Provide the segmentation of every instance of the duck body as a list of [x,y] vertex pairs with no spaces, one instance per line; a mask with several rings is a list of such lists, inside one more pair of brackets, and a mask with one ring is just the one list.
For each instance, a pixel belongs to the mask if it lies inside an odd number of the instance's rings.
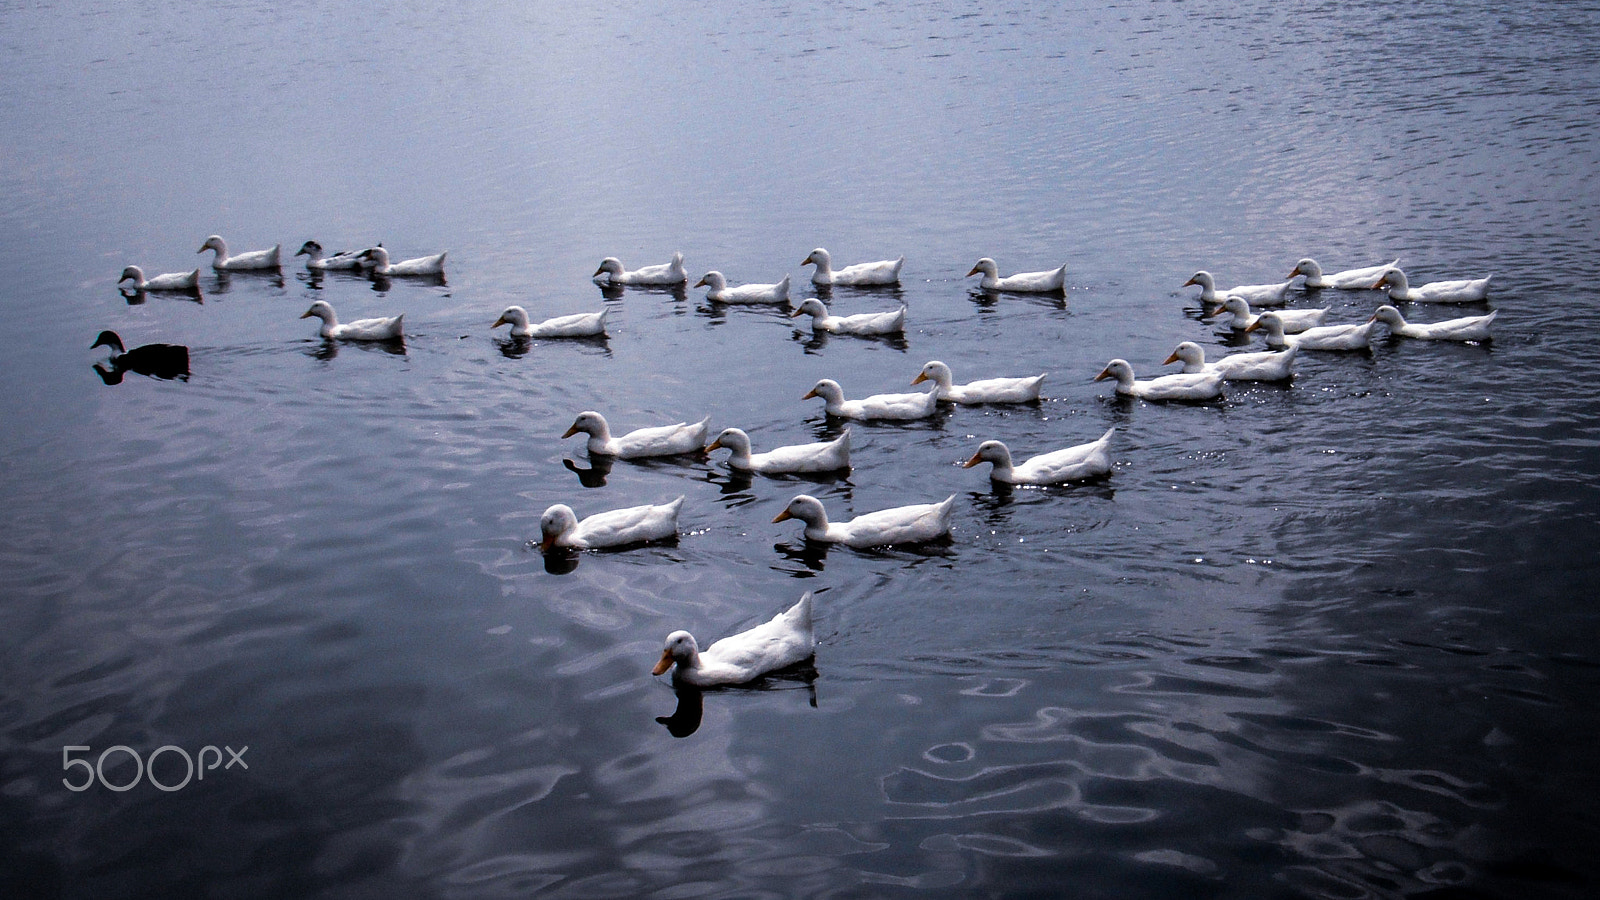
[[1116,379],[1116,391],[1120,395],[1155,401],[1201,401],[1221,398],[1224,379],[1220,373],[1211,371],[1194,374],[1173,374],[1140,381],[1136,379],[1131,365],[1123,359],[1113,359],[1093,380]]
[[1280,349],[1293,345],[1305,350],[1344,351],[1367,350],[1370,346],[1372,333],[1377,323],[1376,318],[1360,323],[1320,326],[1295,334],[1286,334],[1276,312],[1265,312],[1246,331],[1264,330],[1267,334],[1267,345],[1274,349]]
[[576,314],[552,318],[536,324],[531,322],[525,309],[519,306],[511,306],[506,309],[491,327],[496,328],[503,324],[510,324],[510,335],[515,338],[572,338],[605,336],[607,310],[591,313]]
[[363,256],[361,251],[342,251],[331,256],[325,255],[323,247],[314,240],[306,240],[294,256],[306,255],[305,269],[316,271],[339,270],[356,270],[362,267]]
[[1346,270],[1325,275],[1316,260],[1309,258],[1302,258],[1287,278],[1291,281],[1298,276],[1304,276],[1304,288],[1327,288],[1341,290],[1371,290],[1374,281],[1382,276],[1385,270],[1398,265],[1398,258],[1389,264]]
[[960,386],[954,383],[952,370],[943,361],[929,361],[913,380],[912,386],[929,380],[935,384],[935,393],[940,400],[970,405],[990,403],[1026,403],[1039,401],[1045,373],[1028,377],[1003,377],[978,380]]
[[598,284],[637,285],[674,285],[687,283],[687,272],[684,266],[684,255],[676,251],[669,263],[646,266],[636,270],[626,270],[616,257],[606,257],[591,278]]
[[1393,265],[1384,270],[1377,282],[1372,285],[1375,290],[1387,287],[1390,300],[1426,303],[1460,303],[1479,302],[1487,299],[1491,276],[1475,279],[1434,282],[1411,288],[1404,272]]
[[802,494],[795,497],[773,522],[797,519],[805,523],[804,535],[807,540],[842,544],[857,548],[924,542],[947,537],[950,533],[955,494],[938,503],[909,505],[871,512],[845,522],[830,522],[820,501],[809,495]]
[[1427,324],[1407,322],[1398,310],[1391,306],[1383,305],[1374,314],[1374,319],[1385,324],[1392,336],[1426,340],[1436,340],[1470,342],[1480,342],[1492,340],[1491,325],[1498,313],[1498,309],[1485,315],[1463,317]]
[[1205,303],[1219,304],[1229,297],[1239,297],[1252,306],[1265,307],[1283,306],[1286,302],[1289,286],[1289,282],[1255,285],[1243,285],[1221,290],[1216,288],[1214,277],[1208,271],[1202,270],[1195,273],[1183,286],[1198,285],[1203,289],[1200,298]]
[[[1297,333],[1321,324],[1328,312],[1328,308],[1313,309],[1273,310],[1282,323],[1285,333]],[[1258,317],[1252,310],[1248,302],[1241,297],[1229,296],[1222,300],[1222,309],[1231,314],[1229,324],[1233,329],[1245,331]]]
[[202,253],[209,249],[215,252],[212,264],[213,270],[228,271],[275,269],[280,267],[280,245],[274,245],[271,249],[252,251],[235,255],[231,255],[224,239],[216,234],[207,238],[197,253]]
[[1294,375],[1294,363],[1298,348],[1293,344],[1283,350],[1231,354],[1213,362],[1206,362],[1203,348],[1192,342],[1185,341],[1179,345],[1163,364],[1182,361],[1182,374],[1197,374],[1214,371],[1228,381],[1252,381],[1273,382],[1291,380]]
[[1013,274],[1005,277],[999,277],[997,263],[991,258],[986,257],[978,260],[966,277],[981,273],[980,286],[983,290],[1034,293],[1060,292],[1065,289],[1066,264],[1053,270]]
[[811,280],[816,285],[868,286],[897,284],[904,261],[903,256],[896,259],[854,264],[837,270],[832,268],[831,256],[827,250],[819,247],[815,249],[802,261],[801,265],[816,265]]
[[832,316],[821,301],[815,298],[807,298],[790,314],[791,318],[807,315],[811,315],[813,331],[820,331],[832,334],[842,334],[864,336],[877,336],[903,333],[906,309],[904,305],[892,312],[858,314],[846,316]]
[[750,438],[741,428],[727,428],[705,450],[709,452],[723,447],[732,451],[727,463],[731,469],[767,475],[821,473],[850,470],[850,432],[848,428],[834,441],[777,447],[764,453],[752,453]]
[[1087,479],[1103,475],[1111,471],[1109,446],[1116,429],[1111,428],[1095,441],[1034,456],[1021,463],[1013,464],[1010,450],[1003,442],[996,440],[985,441],[963,467],[970,468],[986,461],[992,463],[991,480],[1007,484],[1032,485],[1047,485]]
[[791,278],[787,274],[780,282],[773,284],[751,284],[729,287],[723,274],[714,270],[706,273],[693,287],[708,286],[707,299],[714,302],[729,304],[749,304],[788,303]]
[[747,683],[768,673],[800,663],[813,656],[815,648],[812,612],[812,593],[807,591],[796,604],[767,622],[743,632],[719,639],[701,652],[690,632],[679,630],[668,635],[661,658],[651,673],[658,676],[675,667],[672,677],[675,683],[704,687]]
[[610,456],[622,459],[634,459],[671,456],[703,452],[709,425],[709,416],[696,423],[678,423],[671,425],[641,428],[616,437],[612,436],[607,421],[599,412],[585,411],[578,415],[570,428],[561,437],[565,439],[579,433],[587,433],[587,452],[593,456]]
[[677,536],[677,518],[685,497],[680,496],[667,504],[637,506],[604,511],[579,520],[570,507],[560,503],[549,507],[541,518],[541,550],[547,552],[553,547],[576,549],[599,549],[668,539]]
[[366,249],[358,255],[362,266],[373,274],[388,276],[425,276],[442,275],[448,251],[432,255],[404,260],[399,262],[391,263],[388,251],[381,246]]
[[118,281],[119,285],[126,281],[133,281],[132,289],[140,291],[193,291],[199,288],[199,268],[186,273],[165,273],[146,278],[141,268],[135,264],[124,268]]
[[90,349],[106,346],[111,350],[110,364],[112,373],[119,375],[128,370],[138,374],[165,379],[186,378],[189,374],[189,355],[187,346],[163,343],[155,343],[139,346],[129,350],[125,349],[119,335],[115,331],[105,330],[100,333]]
[[908,421],[930,417],[936,413],[939,399],[936,391],[872,395],[858,400],[845,400],[841,386],[833,379],[822,379],[801,399],[822,398],[828,415],[859,420],[893,420]]
[[318,334],[325,339],[371,341],[391,340],[403,337],[403,316],[362,319],[340,324],[333,308],[327,301],[317,300],[300,318],[318,317],[323,321]]

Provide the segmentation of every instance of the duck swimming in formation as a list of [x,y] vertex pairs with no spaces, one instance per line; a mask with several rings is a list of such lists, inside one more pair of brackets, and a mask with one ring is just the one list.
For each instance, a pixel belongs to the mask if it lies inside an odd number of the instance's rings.
[[678,630],[668,635],[660,659],[652,670],[652,675],[659,676],[676,666],[672,676],[674,683],[704,687],[747,683],[765,674],[795,665],[813,657],[815,646],[812,617],[812,593],[807,591],[796,604],[767,622],[743,632],[717,640],[703,651],[699,650],[696,641],[688,631]]
[[448,251],[432,255],[404,260],[391,264],[388,251],[382,245],[365,250],[359,254],[362,266],[374,274],[386,276],[431,276],[443,274],[445,261]]
[[1286,302],[1289,282],[1254,285],[1242,285],[1223,290],[1217,289],[1213,275],[1204,269],[1197,272],[1181,286],[1199,285],[1202,289],[1200,298],[1204,303],[1219,304],[1228,297],[1240,297],[1253,306],[1266,307],[1282,306]]
[[861,286],[897,284],[904,261],[904,256],[897,259],[854,264],[837,270],[832,268],[831,256],[827,250],[819,247],[815,249],[802,261],[801,265],[816,265],[811,280],[815,285],[830,285]]
[[820,473],[850,470],[850,432],[848,428],[833,441],[778,447],[763,453],[752,453],[750,437],[740,428],[727,428],[704,450],[708,453],[722,447],[732,451],[727,463],[730,469],[767,475]]
[[1415,287],[1409,286],[1407,277],[1401,269],[1391,266],[1386,269],[1376,283],[1371,286],[1375,289],[1387,288],[1391,300],[1425,303],[1462,303],[1479,302],[1487,299],[1491,276],[1477,279],[1434,282]]
[[955,494],[939,503],[909,505],[871,512],[846,522],[834,523],[829,521],[822,503],[810,495],[801,494],[792,499],[787,507],[773,519],[774,524],[795,518],[806,524],[803,533],[807,540],[832,543],[841,543],[854,548],[861,548],[930,541],[949,536]]
[[[1329,310],[1325,307],[1315,309],[1288,309],[1274,310],[1274,314],[1278,317],[1286,333],[1297,333],[1321,324]],[[1222,302],[1222,310],[1232,315],[1228,324],[1235,330],[1244,331],[1258,319],[1247,301],[1240,297],[1228,296]]]
[[1264,312],[1245,332],[1264,330],[1267,335],[1266,341],[1269,348],[1280,349],[1293,345],[1306,350],[1347,351],[1365,350],[1370,347],[1372,333],[1377,323],[1375,317],[1359,323],[1323,326],[1312,328],[1297,334],[1286,334],[1281,320],[1275,312]]
[[362,268],[363,251],[341,251],[330,256],[324,254],[324,248],[316,240],[307,240],[294,255],[299,256],[304,255],[308,257],[305,263],[306,269],[314,271],[337,270],[353,270]]
[[124,268],[118,281],[119,286],[124,282],[133,280],[132,289],[138,291],[196,291],[199,285],[199,268],[186,273],[165,273],[146,278],[141,268],[136,265],[130,265]]
[[1162,365],[1182,361],[1182,374],[1197,374],[1214,371],[1228,381],[1261,381],[1265,382],[1286,381],[1293,378],[1297,346],[1292,344],[1283,350],[1229,354],[1214,362],[1206,362],[1204,349],[1194,342],[1186,341],[1179,344]]
[[1394,306],[1382,305],[1375,311],[1373,318],[1387,326],[1392,336],[1425,340],[1437,340],[1471,342],[1482,342],[1492,340],[1491,324],[1497,315],[1498,309],[1485,315],[1463,317],[1427,324],[1408,322]]
[[1304,276],[1303,287],[1308,288],[1328,288],[1340,290],[1370,290],[1374,280],[1382,276],[1385,270],[1398,265],[1398,258],[1389,264],[1341,271],[1330,275],[1324,274],[1316,260],[1308,257],[1300,260],[1288,276],[1289,282],[1299,276]]
[[1043,381],[1047,373],[1029,377],[1003,377],[978,380],[962,385],[954,384],[952,371],[946,363],[936,360],[927,363],[910,384],[916,385],[930,380],[935,386],[935,393],[940,399],[961,404],[1022,403],[1039,401]]
[[608,423],[601,413],[593,411],[584,411],[578,415],[567,431],[562,436],[563,440],[579,433],[588,434],[587,449],[590,456],[610,456],[622,459],[635,459],[699,453],[703,451],[709,426],[709,416],[696,423],[677,423],[672,425],[641,428],[616,437],[612,436]]
[[707,299],[713,302],[732,304],[749,304],[788,303],[791,278],[786,274],[780,282],[773,284],[751,284],[729,287],[724,276],[721,272],[715,270],[707,272],[693,287],[708,286]]
[[687,284],[687,272],[684,266],[684,255],[676,251],[669,263],[646,266],[636,270],[627,271],[616,257],[605,257],[591,279],[598,284],[634,285],[649,286]]
[[1013,274],[1002,278],[998,274],[997,263],[991,258],[985,257],[978,260],[965,277],[981,273],[980,286],[983,290],[1038,293],[1063,291],[1065,285],[1066,265],[1053,270]]
[[832,379],[821,379],[800,399],[822,398],[828,415],[859,420],[915,420],[930,417],[937,412],[939,399],[936,391],[871,395],[857,400],[846,400],[840,385]]
[[540,550],[546,552],[555,547],[573,549],[601,549],[668,539],[677,536],[677,518],[685,497],[680,496],[667,504],[638,506],[604,511],[579,520],[573,510],[565,504],[554,504],[542,514],[540,525],[541,535]]
[[317,300],[299,318],[319,318],[323,321],[318,333],[325,339],[371,341],[393,340],[403,337],[403,314],[399,316],[362,319],[343,324],[339,323],[334,308],[327,301]]
[[1172,400],[1193,401],[1213,400],[1221,397],[1224,379],[1219,372],[1205,372],[1197,374],[1173,374],[1140,381],[1136,379],[1131,365],[1123,359],[1112,359],[1093,380],[1116,379],[1116,394],[1152,401],[1168,401]]
[[525,309],[519,306],[509,306],[492,325],[491,329],[507,324],[511,325],[510,334],[513,338],[570,338],[604,336],[607,310],[556,317],[532,325]]
[[811,316],[813,332],[867,336],[877,336],[903,333],[906,310],[905,304],[893,312],[858,314],[846,316],[832,316],[820,299],[806,298],[790,315],[791,319],[805,314]]
[[1111,471],[1109,444],[1116,430],[1114,426],[1095,441],[1037,455],[1014,465],[1009,448],[999,440],[985,440],[962,467],[970,468],[985,462],[992,463],[991,480],[1006,484],[1031,485],[1047,485],[1087,479],[1103,475]]
[[216,252],[212,263],[213,270],[229,271],[276,269],[280,267],[279,251],[282,245],[274,245],[271,249],[252,251],[231,256],[225,239],[218,235],[213,235],[207,238],[197,253],[202,253],[208,250]]

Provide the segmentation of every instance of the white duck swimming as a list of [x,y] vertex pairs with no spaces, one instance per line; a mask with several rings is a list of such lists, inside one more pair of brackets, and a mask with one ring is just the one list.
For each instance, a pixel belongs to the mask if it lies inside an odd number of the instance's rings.
[[362,268],[362,251],[342,251],[331,256],[325,256],[323,247],[316,240],[307,240],[294,256],[307,255],[305,266],[308,270],[318,271],[331,270],[352,270]]
[[707,453],[723,447],[732,451],[728,461],[729,468],[769,475],[832,472],[850,469],[850,432],[848,428],[833,441],[797,445],[781,446],[765,453],[752,453],[750,437],[740,428],[727,428],[705,449]]
[[998,274],[997,263],[991,258],[985,257],[978,260],[966,277],[981,273],[980,286],[984,290],[1037,293],[1062,291],[1065,285],[1066,265],[1053,270],[1013,274],[1002,278]]
[[[1313,309],[1273,310],[1282,323],[1285,333],[1297,333],[1321,324],[1328,312],[1328,308]],[[1234,329],[1243,331],[1253,324],[1257,317],[1243,297],[1229,296],[1222,301],[1222,310],[1231,314],[1231,318],[1228,324]]]
[[1311,258],[1302,258],[1288,276],[1288,280],[1292,281],[1296,276],[1304,276],[1304,288],[1328,288],[1342,290],[1370,290],[1374,280],[1382,276],[1385,270],[1398,264],[1398,258],[1389,264],[1341,271],[1330,275],[1324,274],[1318,262]]
[[579,414],[566,432],[562,435],[564,439],[580,433],[588,434],[587,449],[589,454],[629,459],[670,456],[703,452],[709,424],[709,416],[696,423],[679,423],[672,425],[641,428],[616,437],[612,436],[607,422],[603,415],[594,411],[586,411]]
[[1281,321],[1275,312],[1264,312],[1245,332],[1264,330],[1267,335],[1266,342],[1270,348],[1279,349],[1292,345],[1308,350],[1351,351],[1368,349],[1377,320],[1373,317],[1361,323],[1324,326],[1309,329],[1298,334],[1286,334]]
[[806,298],[790,315],[791,319],[805,314],[811,316],[813,332],[866,336],[876,336],[903,333],[906,310],[905,304],[893,312],[858,314],[840,317],[831,315],[820,299]]
[[1498,313],[1498,309],[1485,315],[1463,317],[1427,324],[1408,322],[1394,306],[1385,305],[1378,307],[1373,318],[1386,325],[1393,336],[1425,340],[1470,341],[1481,342],[1491,340],[1491,324]]
[[547,552],[554,547],[577,549],[595,549],[642,543],[675,537],[677,533],[677,518],[685,497],[681,496],[665,504],[638,506],[604,511],[579,520],[571,508],[563,504],[551,505],[541,517],[541,551]]
[[984,462],[992,463],[991,480],[1007,484],[1046,485],[1091,478],[1108,473],[1111,469],[1109,442],[1117,429],[1111,428],[1095,441],[1034,456],[1019,464],[1013,464],[1009,447],[999,440],[984,441],[963,467],[970,468]]
[[1207,372],[1196,374],[1173,374],[1140,381],[1136,379],[1131,365],[1123,359],[1112,359],[1093,380],[1116,379],[1115,392],[1120,395],[1155,401],[1182,400],[1211,400],[1221,397],[1224,380],[1219,372]]
[[300,318],[318,317],[323,321],[318,333],[325,339],[378,341],[401,338],[403,314],[399,316],[362,319],[343,324],[339,323],[333,307],[327,301],[317,300]]
[[391,264],[388,251],[380,245],[366,250],[359,254],[363,267],[375,274],[387,276],[419,276],[442,275],[444,271],[444,264],[448,251],[428,256],[404,260]]
[[1224,290],[1216,289],[1214,277],[1208,271],[1202,270],[1197,272],[1181,286],[1199,285],[1202,289],[1200,299],[1205,303],[1220,304],[1228,296],[1239,297],[1255,306],[1268,307],[1281,306],[1286,302],[1289,283],[1285,282],[1273,284],[1241,285]]
[[133,280],[132,289],[139,291],[192,291],[198,289],[199,279],[199,269],[184,273],[170,273],[160,274],[147,278],[140,267],[136,265],[131,265],[124,268],[118,281],[119,286],[126,281]]
[[673,682],[702,687],[747,683],[767,673],[800,663],[813,656],[815,647],[812,619],[812,593],[807,591],[796,604],[767,622],[743,632],[717,640],[702,652],[690,632],[681,630],[668,634],[661,657],[652,670],[652,675],[659,676],[675,665]]
[[936,360],[927,363],[910,384],[916,385],[926,381],[933,381],[938,399],[964,404],[1007,403],[1023,403],[1039,401],[1042,383],[1047,373],[1029,377],[1003,377],[978,380],[962,385],[954,384],[952,371],[946,363]]
[[1415,287],[1409,286],[1406,275],[1401,269],[1391,266],[1386,269],[1376,283],[1371,286],[1375,289],[1388,288],[1388,295],[1392,300],[1425,303],[1460,303],[1479,302],[1487,299],[1491,275],[1478,279],[1434,282]]
[[780,282],[773,284],[749,284],[732,287],[728,287],[725,276],[720,272],[715,270],[707,272],[693,287],[708,286],[707,299],[714,302],[730,304],[750,304],[787,303],[789,296],[790,278],[787,274]]
[[815,249],[802,261],[801,265],[816,265],[811,280],[815,285],[836,285],[854,286],[898,284],[904,256],[897,259],[855,264],[836,270],[832,268],[831,256],[827,250],[819,247]]
[[832,379],[822,379],[801,399],[823,398],[828,415],[859,420],[915,420],[929,417],[937,412],[939,399],[936,391],[871,395],[857,400],[846,400],[840,385]]
[[1179,344],[1163,364],[1182,361],[1182,374],[1198,374],[1210,371],[1218,372],[1228,381],[1285,381],[1293,378],[1298,347],[1292,344],[1283,350],[1229,354],[1214,362],[1206,362],[1204,349],[1194,342],[1186,341]]
[[568,338],[602,336],[606,334],[605,330],[607,310],[556,317],[531,325],[527,311],[519,306],[509,306],[490,328],[496,328],[504,324],[510,324],[510,335],[515,338]]
[[598,284],[635,285],[671,285],[687,283],[687,272],[684,266],[684,255],[676,251],[669,263],[646,266],[636,270],[627,271],[616,257],[605,257],[591,279]]
[[796,496],[781,513],[773,519],[774,524],[795,518],[805,523],[803,534],[807,540],[844,544],[856,548],[861,548],[935,540],[950,535],[955,494],[940,503],[910,505],[871,512],[842,523],[830,523],[822,503],[810,495],[801,494]]
[[227,245],[223,238],[217,235],[213,235],[207,238],[197,253],[213,250],[215,254],[212,264],[214,270],[227,271],[275,269],[280,267],[279,253],[281,245],[274,245],[271,249],[252,251],[231,256]]

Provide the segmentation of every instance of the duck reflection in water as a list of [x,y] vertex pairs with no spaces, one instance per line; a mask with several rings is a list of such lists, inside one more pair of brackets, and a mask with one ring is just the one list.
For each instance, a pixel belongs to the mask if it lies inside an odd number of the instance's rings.
[[613,468],[615,461],[614,457],[600,455],[590,459],[591,465],[587,468],[580,467],[575,460],[563,457],[563,465],[570,471],[577,475],[582,486],[588,488],[598,488],[606,485],[607,479]]
[[107,386],[121,383],[124,373],[129,371],[155,378],[187,380],[189,375],[189,355],[187,346],[162,343],[147,344],[126,351],[117,332],[107,330],[101,332],[90,349],[105,346],[111,348],[111,354],[106,360],[96,363],[93,367]]

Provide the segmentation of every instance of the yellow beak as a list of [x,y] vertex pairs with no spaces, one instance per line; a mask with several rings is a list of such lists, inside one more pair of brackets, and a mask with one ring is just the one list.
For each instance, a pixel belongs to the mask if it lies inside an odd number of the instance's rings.
[[1175,350],[1171,355],[1163,361],[1162,365],[1167,365],[1179,360],[1179,356]]
[[567,430],[562,436],[562,440],[568,438],[579,432],[575,425]]
[[916,385],[928,380],[925,373],[920,373],[912,380],[911,385]]
[[779,523],[793,518],[790,512],[786,509],[780,513],[771,521],[774,523]]
[[672,666],[674,661],[669,650],[664,649],[660,659],[655,665],[652,670],[652,676],[658,676],[668,671]]
[[976,466],[982,461],[980,454],[975,454],[970,459],[963,464],[963,468],[970,468]]

